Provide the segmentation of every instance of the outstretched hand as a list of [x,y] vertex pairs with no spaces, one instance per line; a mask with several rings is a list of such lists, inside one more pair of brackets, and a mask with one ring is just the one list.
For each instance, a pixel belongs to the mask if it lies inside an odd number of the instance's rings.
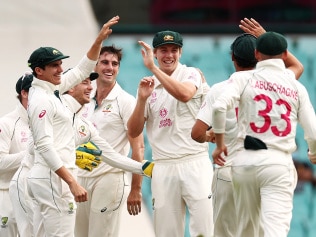
[[143,41],[138,41],[139,44],[143,47],[141,51],[144,63],[145,66],[150,70],[155,66],[154,61],[154,55],[153,50],[149,44],[148,44]]
[[257,37],[258,37],[266,32],[266,31],[256,20],[252,18],[248,19],[249,18],[244,18],[244,19],[240,21],[240,23],[239,28],[245,32],[253,35]]
[[102,41],[108,38],[108,36],[112,33],[112,29],[110,27],[118,23],[119,19],[120,19],[119,16],[116,16],[112,18],[107,22],[105,23],[99,33],[98,38],[100,38]]

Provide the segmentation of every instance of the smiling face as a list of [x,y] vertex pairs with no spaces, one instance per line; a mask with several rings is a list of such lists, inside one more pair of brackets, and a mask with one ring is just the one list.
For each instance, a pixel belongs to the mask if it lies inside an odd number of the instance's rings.
[[42,80],[47,81],[55,85],[59,85],[61,82],[61,76],[63,71],[62,64],[62,60],[58,60],[45,65],[44,69],[39,67],[36,67],[35,70],[37,78]]
[[182,48],[174,44],[167,44],[162,46],[161,46],[154,49],[154,54],[158,62],[159,66],[160,69],[164,72],[169,75],[171,75],[176,68],[179,62],[180,56],[181,58]]
[[97,80],[103,84],[110,85],[111,85],[115,84],[116,78],[119,72],[119,69],[120,63],[117,55],[109,52],[105,52],[99,56],[99,59],[97,64],[95,68],[95,73],[96,71],[99,75],[99,76]]
[[81,105],[83,105],[90,102],[90,95],[93,88],[91,82],[92,81],[88,78],[87,78],[70,90],[68,91],[69,95],[70,95],[76,99]]

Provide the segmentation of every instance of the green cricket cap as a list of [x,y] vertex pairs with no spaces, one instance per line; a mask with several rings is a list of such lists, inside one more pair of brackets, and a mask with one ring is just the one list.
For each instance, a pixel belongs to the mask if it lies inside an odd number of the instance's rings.
[[282,35],[278,33],[270,31],[265,33],[258,37],[257,41],[256,42],[256,49],[263,54],[272,56],[280,54],[287,50],[287,46],[288,46],[286,38]]
[[250,61],[256,61],[256,60],[254,52],[256,47],[256,39],[257,39],[254,35],[246,33],[243,34],[237,37],[231,45],[231,51],[233,55],[243,60]]
[[180,46],[178,47],[182,47],[183,45],[183,40],[181,35],[177,32],[167,30],[165,31],[161,31],[156,33],[153,39],[153,40],[152,44],[154,48],[167,44],[174,44]]
[[31,55],[28,61],[28,66],[33,69],[36,67],[40,66],[44,66],[52,62],[70,57],[68,56],[67,56],[62,53],[58,50],[54,48],[50,47],[41,47],[37,49],[36,49]]
[[19,78],[16,84],[16,92],[20,95],[22,90],[29,91],[29,89],[31,86],[33,79],[33,75],[30,73],[25,73],[24,75]]

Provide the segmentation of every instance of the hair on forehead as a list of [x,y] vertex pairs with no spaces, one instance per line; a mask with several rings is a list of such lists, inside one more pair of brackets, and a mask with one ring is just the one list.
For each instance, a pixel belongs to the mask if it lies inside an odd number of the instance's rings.
[[112,54],[117,55],[118,61],[120,62],[122,58],[123,54],[122,53],[122,48],[119,48],[115,47],[114,43],[113,45],[109,46],[104,46],[101,48],[100,55],[101,55],[107,52],[108,53]]

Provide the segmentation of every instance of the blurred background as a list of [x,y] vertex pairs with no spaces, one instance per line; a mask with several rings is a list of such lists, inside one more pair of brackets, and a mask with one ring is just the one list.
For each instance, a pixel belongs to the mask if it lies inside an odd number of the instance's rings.
[[[238,26],[240,20],[246,17],[256,19],[267,30],[280,32],[287,37],[290,51],[303,63],[305,70],[299,81],[307,87],[314,108],[316,104],[316,1],[312,0],[201,0],[136,0],[132,1],[118,0],[56,0],[52,1],[44,0],[35,2],[30,0],[0,0],[1,71],[0,116],[12,110],[17,102],[15,90],[15,84],[17,80],[25,71],[29,71],[27,61],[31,53],[36,49],[42,46],[52,46],[71,57],[63,61],[64,69],[75,66],[87,51],[100,28],[107,20],[116,15],[120,15],[120,23],[113,27],[113,33],[104,44],[113,44],[124,49],[118,81],[123,88],[135,97],[139,79],[150,74],[143,65],[138,40],[143,40],[151,44],[152,38],[155,32],[166,29],[177,31],[183,35],[184,44],[181,62],[189,66],[200,67],[210,85],[226,79],[234,70],[230,56],[230,45],[236,36],[242,33]],[[298,150],[292,155],[298,170],[299,180],[294,199],[293,219],[289,236],[294,237],[310,237],[316,230],[315,167],[310,164],[306,155],[307,147],[301,127],[299,125],[297,137]],[[143,188],[144,209],[141,216],[131,217],[125,214],[121,236],[153,236],[152,223],[150,179],[144,177]],[[146,138],[146,159],[151,159],[151,150]],[[186,227],[186,237],[190,236]]]

